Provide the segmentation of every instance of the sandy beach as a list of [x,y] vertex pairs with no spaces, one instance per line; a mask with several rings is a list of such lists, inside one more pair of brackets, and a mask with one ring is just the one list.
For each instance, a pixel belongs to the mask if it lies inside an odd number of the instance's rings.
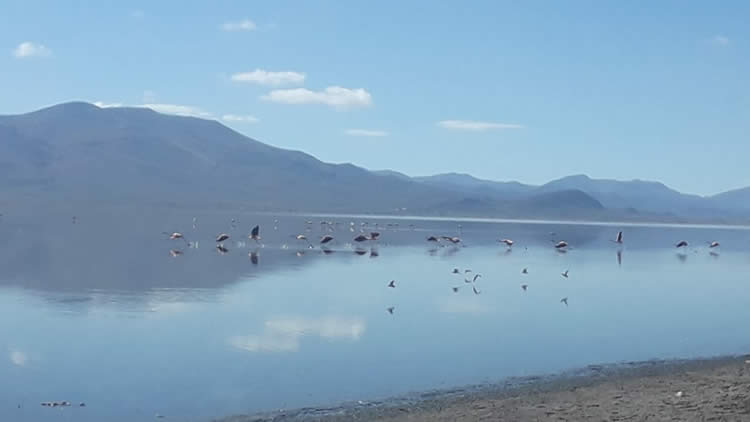
[[701,360],[644,362],[603,367],[593,366],[579,372],[548,377],[512,380],[505,384],[472,389],[422,395],[420,399],[394,399],[374,404],[362,403],[336,408],[304,409],[252,416],[234,416],[220,420],[226,422],[322,420],[331,421],[356,421],[369,420],[394,422],[413,421],[575,421],[583,420],[606,421],[750,421],[750,357],[743,356]]

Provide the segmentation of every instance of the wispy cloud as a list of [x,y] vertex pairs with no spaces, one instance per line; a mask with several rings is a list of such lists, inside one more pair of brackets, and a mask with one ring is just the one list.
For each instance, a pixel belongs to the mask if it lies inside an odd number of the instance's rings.
[[22,367],[27,365],[28,359],[27,355],[21,351],[17,350],[11,350],[9,356],[11,363],[17,366],[21,366]]
[[222,116],[222,120],[227,122],[248,123],[256,123],[260,121],[257,117],[250,115],[244,115],[226,114]]
[[26,41],[18,45],[13,51],[13,55],[18,58],[44,57],[48,57],[52,54],[51,50],[42,44]]
[[187,116],[205,118],[213,118],[214,114],[193,106],[172,104],[158,103],[149,103],[133,105],[128,105],[121,103],[111,103],[96,101],[92,103],[101,108],[126,107],[147,108],[160,113],[183,116]]
[[726,36],[720,35],[715,35],[715,36],[711,38],[710,42],[715,45],[720,46],[726,46],[730,44],[730,40]]
[[324,104],[339,109],[346,109],[358,107],[366,107],[372,105],[372,96],[366,90],[361,88],[355,89],[350,89],[337,86],[331,86],[322,91],[314,91],[303,88],[274,90],[260,98],[264,100],[279,103],[300,105],[301,104]]
[[219,116],[211,112],[207,111],[195,106],[165,103],[149,102],[149,98],[153,101],[156,97],[154,92],[146,90],[143,95],[144,99],[144,103],[131,105],[117,102],[108,102],[96,101],[92,103],[101,108],[128,107],[143,108],[147,108],[160,113],[173,115],[195,117],[207,119],[219,119],[226,122],[243,123],[257,123],[261,120],[256,117],[251,115],[232,114],[230,113]]
[[232,75],[231,80],[239,82],[247,82],[270,86],[291,85],[296,85],[304,83],[306,76],[304,73],[289,71],[280,71],[276,72],[257,69],[251,72],[237,73]]
[[384,137],[388,135],[388,132],[379,130],[354,129],[353,129],[348,129],[344,131],[344,133],[351,136],[377,137]]
[[265,322],[263,334],[258,335],[236,336],[229,338],[229,344],[236,348],[252,352],[289,352],[298,351],[301,337],[308,335],[314,335],[322,338],[358,340],[365,331],[365,323],[361,319],[355,318],[326,317],[321,318],[296,318],[271,319]]
[[170,104],[149,103],[136,106],[139,107],[148,108],[161,113],[204,118],[212,118],[213,114],[202,110],[199,108],[193,106]]
[[221,25],[221,29],[225,31],[253,31],[257,29],[257,25],[252,20],[248,19],[244,19],[236,22],[227,22]]
[[438,122],[437,125],[443,128],[458,130],[473,131],[481,131],[505,129],[522,129],[524,126],[516,124],[502,123],[480,121],[460,120],[444,120]]
[[99,101],[94,101],[93,104],[98,107],[103,108],[123,107],[124,105],[125,104],[119,103],[110,103]]

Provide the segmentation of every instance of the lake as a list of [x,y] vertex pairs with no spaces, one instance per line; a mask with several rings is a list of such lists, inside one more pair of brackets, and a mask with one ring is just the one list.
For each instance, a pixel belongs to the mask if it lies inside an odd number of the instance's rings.
[[[203,421],[228,415],[379,399],[420,391],[499,381],[507,377],[548,374],[599,363],[725,355],[750,351],[747,323],[750,318],[750,231],[743,228],[518,223],[483,220],[437,220],[234,214],[227,212],[197,213],[194,229],[192,215],[176,211],[115,210],[105,214],[92,211],[45,216],[5,215],[0,220],[0,414],[1,420],[140,421],[163,415],[171,420]],[[379,241],[351,242],[361,229],[381,232]],[[429,235],[461,236],[462,244],[426,242]],[[215,238],[221,232],[230,234],[225,253],[217,252]],[[261,224],[262,245],[246,238],[254,224]],[[43,408],[39,402],[66,400],[74,405],[66,408]],[[321,250],[318,239],[327,232],[335,237],[328,251]],[[572,247],[564,254],[552,246],[556,240],[566,240]],[[192,246],[163,234],[180,230]],[[624,245],[611,242],[619,229],[624,230]],[[497,242],[500,237],[515,240],[512,250]],[[691,244],[683,251],[673,245],[683,238]],[[303,233],[315,247],[292,237]],[[719,248],[708,249],[708,240],[722,242]]]

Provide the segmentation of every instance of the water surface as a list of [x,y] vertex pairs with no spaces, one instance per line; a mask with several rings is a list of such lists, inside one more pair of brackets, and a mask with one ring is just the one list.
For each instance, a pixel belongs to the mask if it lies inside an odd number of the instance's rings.
[[[417,391],[497,381],[510,376],[546,374],[591,364],[664,358],[686,358],[748,352],[750,232],[742,229],[625,226],[625,246],[611,243],[618,226],[472,221],[379,220],[336,216],[333,232],[317,217],[259,216],[224,213],[198,214],[194,230],[191,215],[169,212],[82,213],[73,225],[70,215],[42,218],[6,214],[0,224],[0,354],[0,420],[138,421],[165,415],[171,420],[200,421],[231,414],[376,399]],[[426,235],[461,235],[464,246],[428,243]],[[380,241],[350,245],[360,229],[381,231]],[[87,403],[85,408],[44,409],[39,402],[58,400]],[[232,235],[224,255],[216,251],[214,237],[223,231]],[[196,248],[168,239],[161,233],[180,230]],[[337,238],[325,254],[316,240],[328,231]],[[245,238],[254,224],[261,224],[262,245]],[[551,241],[564,239],[573,246],[566,254],[554,250]],[[499,237],[511,237],[517,242],[511,250],[496,243]],[[692,246],[679,252],[672,245],[683,238]],[[316,246],[292,238],[294,234],[305,234]],[[463,280],[478,272],[483,275],[474,285]],[[706,245],[712,239],[723,244],[712,252]],[[182,255],[171,257],[170,249],[182,250]],[[394,279],[397,288],[386,287]]]

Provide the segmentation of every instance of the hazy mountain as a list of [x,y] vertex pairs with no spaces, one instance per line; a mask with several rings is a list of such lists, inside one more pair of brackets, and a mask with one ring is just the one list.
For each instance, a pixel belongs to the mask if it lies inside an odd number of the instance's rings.
[[534,218],[669,219],[673,216],[706,217],[748,217],[750,188],[725,193],[709,198],[682,194],[657,182],[598,180],[581,175],[567,177],[539,186],[484,180],[465,174],[450,173],[414,178],[392,170],[371,171],[349,164],[328,164],[302,152],[273,147],[242,135],[212,120],[161,114],[145,108],[100,108],[82,101],[58,105],[26,114],[0,117],[0,206],[40,207],[33,202],[46,202],[73,208],[98,204],[126,204],[130,207],[154,204],[211,209],[232,209],[280,211],[406,213]]
[[241,203],[252,209],[327,211],[349,210],[383,212],[441,202],[451,197],[452,193],[392,176],[379,176],[353,165],[324,163],[305,153],[275,148],[244,136],[212,120],[166,115],[142,108],[99,108],[90,104],[77,102],[62,104],[27,114],[0,117],[0,186],[7,195],[47,199],[114,201],[139,201],[200,204],[214,207],[220,204]]
[[710,197],[711,202],[717,207],[726,209],[741,210],[750,213],[750,187],[737,189],[718,194]]
[[526,197],[533,192],[535,187],[530,185],[525,185],[518,182],[501,182],[479,179],[467,174],[457,173],[445,173],[431,176],[414,177],[413,180],[432,186],[441,187],[467,194],[474,194],[499,199],[518,199]]

